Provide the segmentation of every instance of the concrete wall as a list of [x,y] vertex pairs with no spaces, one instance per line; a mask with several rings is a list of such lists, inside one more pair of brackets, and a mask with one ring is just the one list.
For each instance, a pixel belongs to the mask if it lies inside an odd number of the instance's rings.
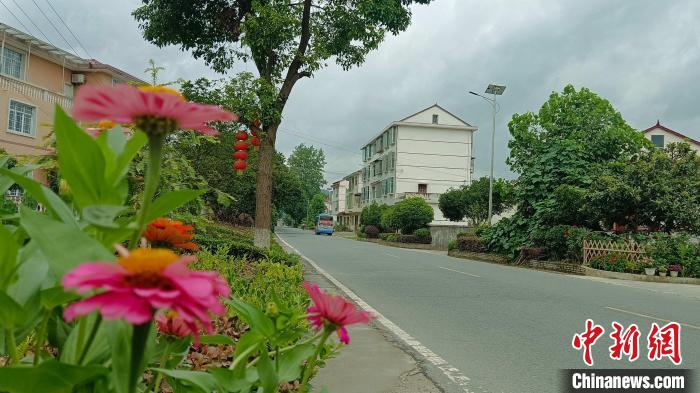
[[443,250],[447,250],[449,242],[456,239],[458,233],[466,231],[470,231],[474,229],[473,227],[469,227],[465,225],[431,225],[430,229],[432,240],[432,244],[433,248]]

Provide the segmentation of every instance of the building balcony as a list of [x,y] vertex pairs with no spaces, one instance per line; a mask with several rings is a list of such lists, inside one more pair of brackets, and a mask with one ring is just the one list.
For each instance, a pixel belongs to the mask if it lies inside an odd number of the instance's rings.
[[397,193],[395,199],[400,200],[412,197],[419,197],[424,199],[430,203],[438,203],[440,195],[439,193],[430,193],[410,192],[403,193]]
[[0,75],[0,90],[7,90],[18,93],[23,96],[38,101],[42,101],[51,104],[57,104],[63,108],[68,109],[72,107],[72,99],[63,95],[35,85],[3,75]]

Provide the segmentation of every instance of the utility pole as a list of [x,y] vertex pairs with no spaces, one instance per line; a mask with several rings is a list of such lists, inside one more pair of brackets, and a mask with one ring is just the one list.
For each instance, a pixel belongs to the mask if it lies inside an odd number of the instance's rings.
[[487,101],[492,107],[492,123],[491,148],[490,165],[489,188],[488,213],[488,224],[492,225],[493,199],[494,162],[495,148],[496,115],[500,107],[497,102],[496,97],[498,95],[502,95],[506,87],[501,85],[489,84],[485,92],[487,94],[492,94],[492,99],[469,90],[469,93],[480,97]]

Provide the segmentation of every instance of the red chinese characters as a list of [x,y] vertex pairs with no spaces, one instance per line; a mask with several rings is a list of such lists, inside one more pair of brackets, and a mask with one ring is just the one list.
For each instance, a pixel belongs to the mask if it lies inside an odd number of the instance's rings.
[[[670,322],[662,327],[656,323],[652,323],[651,328],[647,336],[648,360],[655,361],[667,358],[676,365],[680,365],[682,361],[681,352],[681,328],[678,322]],[[625,357],[631,362],[636,361],[640,355],[639,339],[641,335],[639,327],[635,324],[631,324],[626,328],[620,323],[613,321],[612,326],[613,330],[609,336],[613,342],[609,349],[610,358],[614,360],[621,360]],[[586,319],[586,331],[574,335],[572,342],[573,349],[583,350],[583,359],[586,365],[593,366],[592,348],[605,331],[603,327],[594,323],[591,319]]]
[[651,329],[647,337],[648,357],[650,361],[660,360],[666,357],[672,361],[675,365],[679,365],[682,361],[680,345],[680,338],[681,328],[679,323],[675,322],[671,322],[661,327],[656,323],[652,323]]
[[604,327],[597,325],[590,319],[586,319],[586,330],[579,334],[574,335],[572,342],[573,349],[579,350],[583,349],[583,360],[588,366],[592,366],[594,364],[592,356],[591,348],[604,333]]
[[628,356],[629,361],[632,362],[638,359],[639,355],[639,338],[640,334],[638,326],[635,324],[630,325],[626,330],[621,324],[613,321],[612,326],[614,330],[609,336],[614,340],[614,344],[609,347],[610,357],[615,360],[621,360],[623,355]]

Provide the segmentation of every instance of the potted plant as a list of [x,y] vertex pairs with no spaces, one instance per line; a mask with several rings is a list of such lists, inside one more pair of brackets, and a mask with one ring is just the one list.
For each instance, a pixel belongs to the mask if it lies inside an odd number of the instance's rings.
[[662,277],[667,275],[667,272],[668,270],[666,265],[661,264],[656,268],[658,268],[659,276],[663,276]]
[[682,269],[682,266],[678,264],[668,265],[668,271],[670,272],[670,276],[673,277],[677,277],[679,273]]
[[644,270],[645,274],[649,276],[654,276],[656,272],[656,268],[653,264],[651,260],[652,259],[647,258],[642,261],[640,265]]

